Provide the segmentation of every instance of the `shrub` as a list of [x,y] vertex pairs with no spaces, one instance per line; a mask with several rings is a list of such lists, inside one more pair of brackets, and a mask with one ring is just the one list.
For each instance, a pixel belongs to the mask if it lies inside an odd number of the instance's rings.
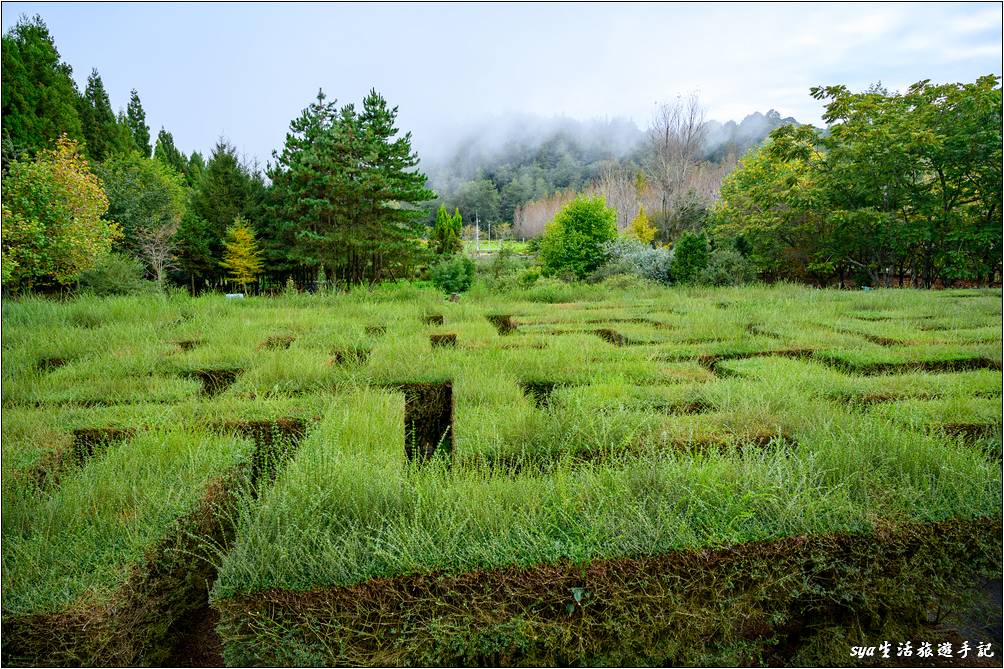
[[750,283],[755,279],[756,274],[752,263],[746,258],[733,246],[723,246],[715,249],[711,254],[707,265],[698,278],[699,283],[721,286],[735,286]]
[[683,284],[696,282],[703,270],[707,267],[709,259],[709,252],[707,239],[704,234],[684,233],[677,242],[674,248],[674,255],[672,265],[672,274],[675,281]]
[[91,268],[78,275],[79,291],[101,296],[139,294],[148,294],[158,292],[156,283],[144,279],[144,269],[141,262],[125,254],[113,252],[104,256]]
[[645,212],[644,207],[641,207],[637,216],[631,222],[628,228],[625,232],[625,236],[632,238],[647,244],[652,242],[657,235],[658,231]]
[[491,259],[483,259],[476,261],[476,272],[480,281],[491,291],[502,291],[517,288],[522,286],[521,278],[528,265],[527,261],[516,256],[510,246],[503,245],[497,253],[492,254]]
[[671,283],[672,275],[671,270],[673,258],[673,251],[664,247],[654,248],[633,238],[622,237],[603,244],[602,248],[607,258],[606,262],[590,275],[590,280],[595,282],[617,275],[632,275],[664,284]]
[[540,268],[535,266],[528,268],[519,274],[517,278],[517,281],[520,286],[524,288],[528,288],[536,284],[541,275]]
[[579,196],[563,207],[547,227],[540,243],[540,256],[545,272],[551,275],[569,273],[580,280],[598,267],[605,260],[602,244],[617,237],[615,210],[606,206],[604,198]]
[[475,266],[473,261],[465,256],[457,255],[441,261],[430,269],[430,278],[434,285],[445,293],[460,293],[469,289],[474,278]]

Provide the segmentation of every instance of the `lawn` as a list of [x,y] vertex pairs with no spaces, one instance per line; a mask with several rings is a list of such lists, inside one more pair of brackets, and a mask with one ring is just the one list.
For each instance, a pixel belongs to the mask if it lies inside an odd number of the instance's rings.
[[1001,291],[834,291],[796,286],[619,290],[608,285],[544,286],[501,294],[476,291],[453,303],[430,289],[402,285],[345,293],[226,300],[222,296],[5,301],[3,308],[3,658],[7,664],[170,664],[191,630],[183,623],[211,605],[228,665],[657,664],[848,664],[850,647],[919,636],[932,602],[959,611],[968,587],[982,577],[1001,577]]

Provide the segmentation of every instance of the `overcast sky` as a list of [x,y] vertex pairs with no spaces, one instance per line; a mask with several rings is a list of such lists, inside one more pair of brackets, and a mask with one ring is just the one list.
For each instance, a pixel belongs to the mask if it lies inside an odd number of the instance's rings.
[[807,95],[810,85],[842,83],[857,91],[878,80],[895,91],[925,77],[937,82],[971,81],[984,74],[1001,74],[1001,3],[807,4],[464,4],[60,4],[3,2],[2,25],[6,32],[21,14],[41,14],[82,91],[91,68],[98,68],[116,110],[126,106],[130,89],[138,88],[153,134],[164,125],[183,151],[208,151],[222,134],[246,154],[265,162],[282,143],[290,120],[313,99],[319,87],[341,103],[359,102],[371,86],[400,108],[399,126],[413,132],[416,149],[424,155],[437,154],[455,142],[463,128],[512,112],[589,119],[627,117],[644,129],[656,104],[696,90],[710,118],[725,121],[772,108],[805,122],[819,124],[822,106]]

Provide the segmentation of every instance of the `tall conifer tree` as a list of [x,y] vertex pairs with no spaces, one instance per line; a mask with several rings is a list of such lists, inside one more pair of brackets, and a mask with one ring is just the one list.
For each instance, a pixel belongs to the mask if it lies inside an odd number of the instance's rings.
[[145,158],[151,157],[151,141],[150,130],[146,123],[146,116],[136,89],[133,89],[130,94],[130,99],[127,108],[127,120],[133,141],[141,155]]

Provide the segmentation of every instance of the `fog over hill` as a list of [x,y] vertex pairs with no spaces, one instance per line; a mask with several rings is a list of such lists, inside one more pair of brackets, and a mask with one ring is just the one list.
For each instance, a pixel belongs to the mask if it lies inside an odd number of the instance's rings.
[[[422,159],[422,168],[429,176],[433,187],[441,193],[454,192],[462,182],[487,176],[501,185],[508,173],[533,165],[546,172],[557,172],[554,179],[547,179],[556,187],[577,187],[611,163],[641,163],[648,133],[629,118],[579,120],[565,116],[545,117],[529,114],[511,114],[487,119],[458,130],[452,135],[460,139],[427,145],[416,139],[416,146]],[[799,123],[795,118],[781,116],[776,110],[770,110],[765,114],[756,112],[745,117],[740,122],[709,120],[704,123],[703,158],[717,162],[730,153],[738,156],[765,139],[772,130],[782,125]]]

